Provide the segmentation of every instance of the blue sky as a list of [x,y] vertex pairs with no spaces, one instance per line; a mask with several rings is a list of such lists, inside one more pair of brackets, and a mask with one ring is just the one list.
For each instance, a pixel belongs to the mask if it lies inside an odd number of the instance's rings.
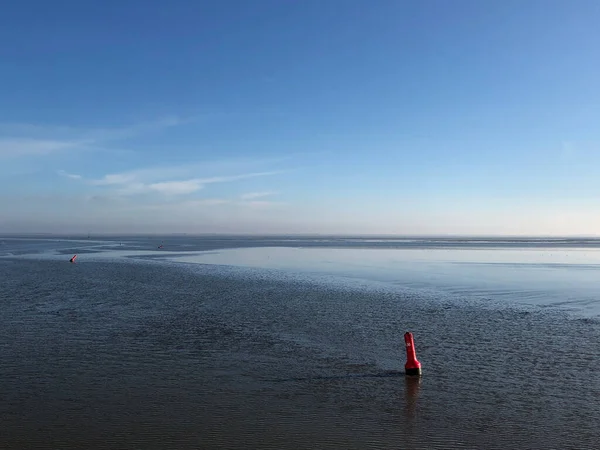
[[464,1],[314,0],[128,1],[22,0],[3,7],[0,27],[0,232],[189,232],[433,234],[599,234],[600,223],[600,3],[595,0]]

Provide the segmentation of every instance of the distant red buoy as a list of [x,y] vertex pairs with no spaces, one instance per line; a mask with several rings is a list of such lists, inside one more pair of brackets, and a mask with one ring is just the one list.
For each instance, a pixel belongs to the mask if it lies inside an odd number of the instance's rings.
[[77,254],[75,254],[70,260],[71,263],[74,263],[77,257]]
[[405,345],[406,345],[407,360],[405,366],[405,374],[408,376],[421,376],[421,363],[417,360],[416,355],[413,336],[409,331],[404,334]]

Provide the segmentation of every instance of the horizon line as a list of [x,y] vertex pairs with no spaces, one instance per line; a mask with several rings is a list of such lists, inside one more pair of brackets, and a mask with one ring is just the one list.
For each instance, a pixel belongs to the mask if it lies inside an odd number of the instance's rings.
[[84,236],[109,237],[113,236],[117,237],[174,236],[203,237],[305,237],[364,238],[372,238],[395,239],[401,238],[434,239],[458,239],[462,238],[483,239],[600,239],[600,234],[591,235],[587,234],[541,235],[521,234],[399,234],[357,233],[287,233],[281,232],[277,233],[243,232],[229,232],[225,233],[213,232],[141,232],[137,233],[127,232],[93,232],[0,232],[0,237],[20,236],[25,237],[33,236],[42,237],[77,237]]

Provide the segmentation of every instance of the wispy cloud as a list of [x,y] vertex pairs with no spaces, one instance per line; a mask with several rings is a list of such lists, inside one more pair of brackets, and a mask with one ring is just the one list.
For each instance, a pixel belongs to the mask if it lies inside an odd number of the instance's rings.
[[158,192],[163,194],[170,195],[176,195],[189,194],[197,191],[203,188],[203,184],[198,180],[186,180],[184,181],[171,181],[155,183],[152,183],[144,187],[150,190]]
[[206,185],[210,184],[231,182],[245,179],[275,175],[283,172],[281,171],[271,171],[269,172],[260,172],[240,174],[228,176],[218,176],[206,178],[195,178],[184,180],[167,180],[155,182],[147,182],[127,174],[114,174],[110,176],[106,176],[101,180],[93,180],[92,183],[109,184],[118,185],[118,193],[122,195],[132,195],[153,192],[169,195],[182,195],[189,194],[203,189]]
[[[78,174],[72,174],[62,170],[58,172],[61,176],[84,182],[88,185],[113,189],[114,193],[122,196],[155,193],[173,196],[190,194],[198,191],[211,184],[232,182],[245,179],[276,175],[285,172],[281,170],[239,173],[234,175],[223,175],[207,177],[190,177],[192,171],[188,165],[183,167],[145,168],[124,172],[107,174],[97,179],[88,179]],[[243,199],[251,199],[271,194],[266,192],[248,194]]]
[[72,179],[78,180],[82,178],[82,176],[81,175],[68,173],[67,172],[63,170],[59,170],[58,173],[61,176]]
[[100,179],[89,180],[89,183],[93,185],[105,186],[116,185],[131,184],[135,184],[137,178],[139,177],[133,171],[128,173],[107,174]]
[[246,193],[241,195],[238,204],[251,209],[267,209],[280,206],[287,204],[281,201],[267,200],[264,199],[278,194],[272,191],[263,191],[261,192],[252,192]]
[[268,191],[266,192],[252,192],[243,194],[239,197],[243,200],[251,200],[275,195],[275,192]]
[[147,183],[169,180],[184,180],[196,178],[198,173],[259,173],[264,172],[264,168],[276,166],[286,162],[290,159],[288,156],[277,156],[279,157],[252,158],[244,157],[214,160],[198,161],[191,161],[187,163],[178,165],[164,165],[138,168],[122,172],[108,174],[98,179],[93,179],[92,183],[98,185],[114,185],[136,180],[142,180]]
[[84,144],[83,142],[79,141],[40,139],[26,138],[4,137],[0,137],[0,157],[5,157],[36,156],[45,155],[59,151],[76,148]]
[[202,184],[217,183],[227,182],[239,180],[247,178],[251,178],[267,176],[280,174],[286,172],[282,170],[276,170],[274,171],[256,172],[237,175],[227,176],[220,176],[208,178],[200,179]]
[[126,127],[106,128],[79,128],[59,126],[43,126],[32,124],[0,124],[0,158],[9,158],[46,155],[69,150],[80,150],[88,148],[96,148],[108,142],[121,140],[160,130],[185,124],[192,122],[195,119],[183,119],[176,117],[168,117],[159,120],[135,124]]

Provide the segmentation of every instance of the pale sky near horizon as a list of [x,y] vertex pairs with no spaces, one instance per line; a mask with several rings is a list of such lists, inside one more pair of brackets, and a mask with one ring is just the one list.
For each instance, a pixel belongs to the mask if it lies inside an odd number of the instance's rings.
[[309,0],[129,1],[23,0],[2,6],[0,27],[0,232],[181,233],[277,233],[597,235],[600,227],[600,1],[517,0],[499,1],[457,0]]

